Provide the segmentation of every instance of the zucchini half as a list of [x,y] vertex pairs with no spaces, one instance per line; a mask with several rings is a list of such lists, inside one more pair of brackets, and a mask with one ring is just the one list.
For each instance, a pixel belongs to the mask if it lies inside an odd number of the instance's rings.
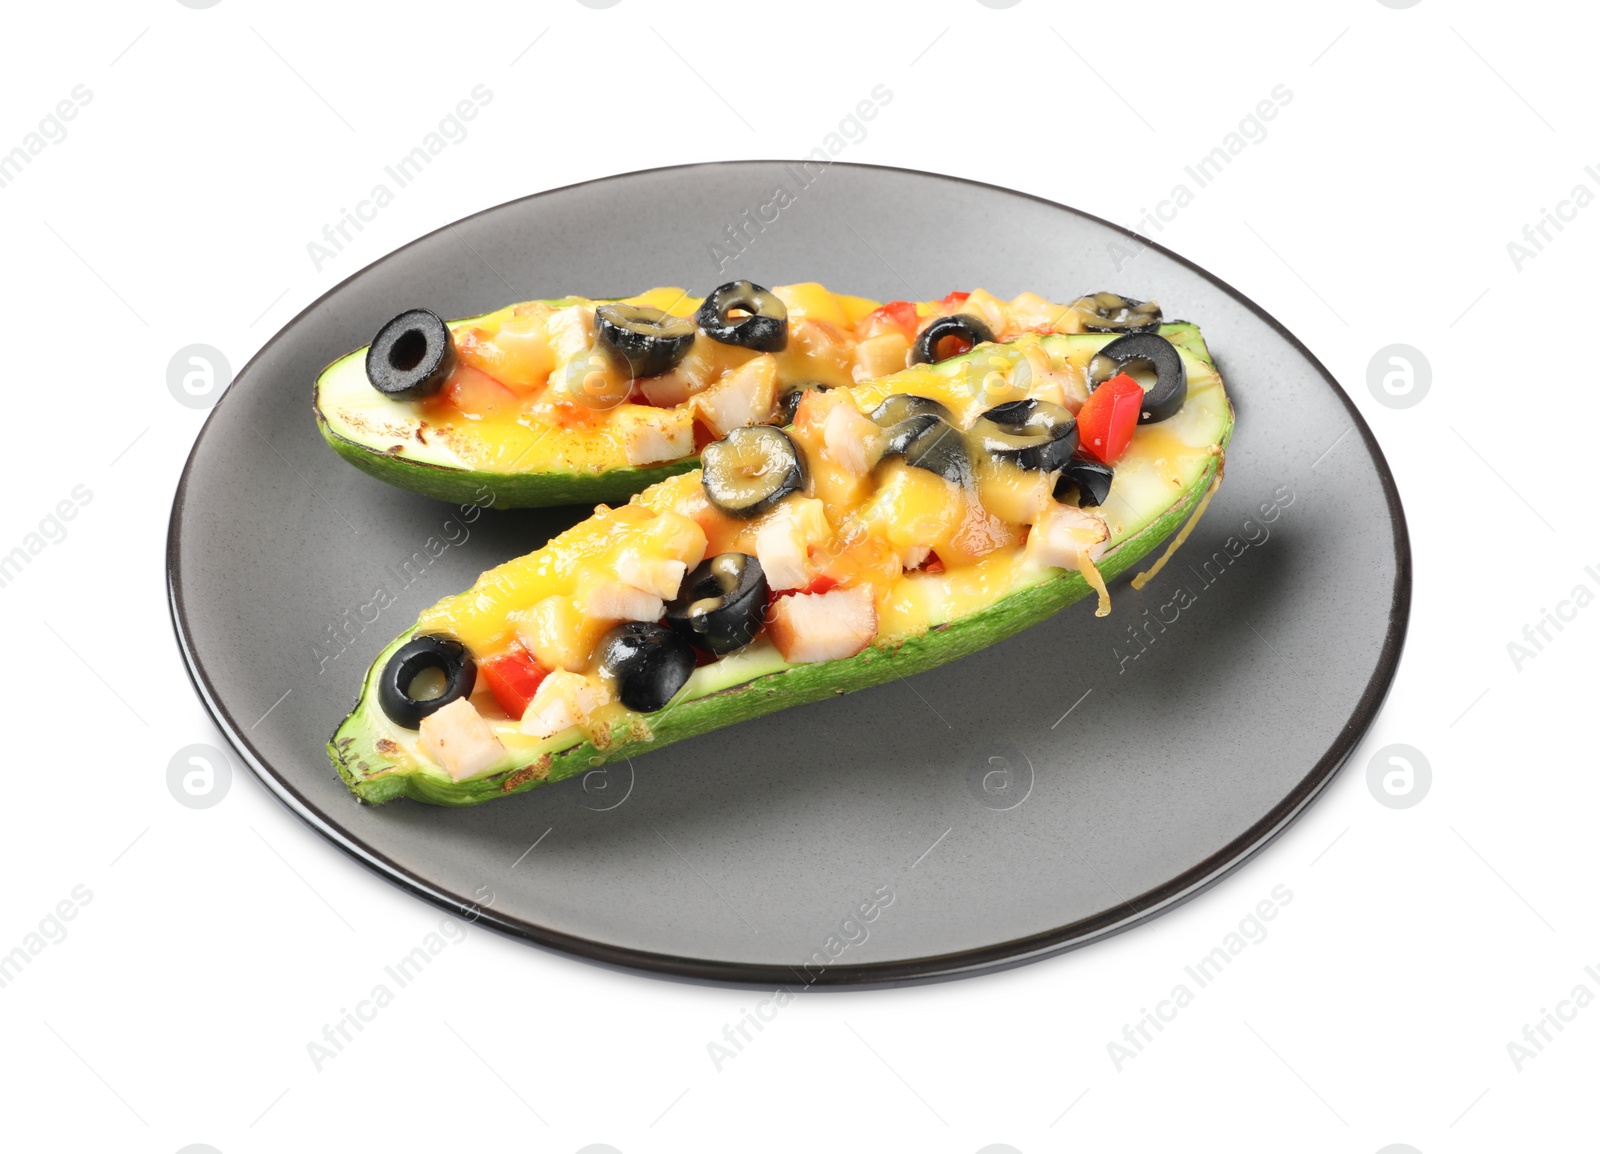
[[[1025,576],[1008,593],[982,607],[903,637],[879,638],[853,657],[808,664],[787,665],[772,644],[761,639],[746,649],[698,668],[667,706],[651,714],[629,713],[592,733],[578,726],[549,738],[508,748],[505,757],[476,776],[457,782],[420,752],[416,733],[393,724],[379,705],[378,680],[391,655],[417,633],[414,626],[379,653],[364,681],[360,698],[326,747],[333,765],[355,797],[373,805],[401,797],[444,806],[473,805],[581,774],[594,767],[790,706],[813,702],[933,668],[997,642],[1045,619],[1094,591],[1082,572],[1052,568]],[[1164,325],[1160,331],[1180,350],[1191,388],[1183,408],[1168,422],[1139,426],[1102,509],[1111,532],[1110,547],[1096,565],[1105,582],[1136,564],[1195,515],[1220,477],[1234,421],[1232,408],[1198,328],[1183,323]],[[888,392],[927,393],[926,382],[978,381],[986,368],[1024,356],[1020,346],[989,346],[935,365],[919,366],[858,388],[857,393],[868,406]],[[1114,334],[1073,334],[1036,338],[1051,356],[1084,365]],[[489,570],[474,589],[488,588],[500,570]],[[559,550],[559,536],[544,548]]]
[[[586,370],[595,348],[593,334],[568,324],[548,335],[552,359],[499,413],[482,420],[469,419],[437,397],[421,401],[395,399],[377,392],[366,379],[366,346],[337,359],[318,375],[312,408],[323,439],[344,460],[382,481],[444,501],[481,503],[485,491],[497,509],[622,501],[652,484],[696,467],[697,404],[704,399],[655,396],[652,404],[638,403],[638,395],[609,409],[587,410],[571,401],[562,404],[552,382]],[[905,366],[913,343],[909,333],[898,336],[888,319],[869,319],[879,302],[831,292],[817,283],[773,288],[788,311],[788,344],[777,356],[777,391],[809,381],[829,387],[851,387],[858,371],[876,376]],[[936,318],[956,310],[986,318],[988,330],[1000,340],[1031,329],[1073,332],[1096,319],[1073,306],[1056,305],[1030,293],[1007,303],[979,290],[914,305],[915,328],[924,329]],[[516,331],[522,313],[545,306],[585,313],[602,303],[643,305],[693,319],[702,300],[679,289],[653,289],[637,296],[609,301],[572,297],[528,302],[448,323],[458,348],[478,337],[491,349],[502,332]],[[714,341],[701,331],[685,363],[701,364],[696,381],[724,381],[757,351]],[[674,375],[670,372],[640,381],[645,393]],[[627,443],[635,435],[651,443],[652,449],[632,452]],[[487,363],[461,351],[460,364],[482,368]]]
[[[569,468],[521,472],[471,467],[443,439],[428,440],[426,424],[416,403],[390,400],[369,385],[364,367],[367,345],[332,362],[318,377],[313,395],[313,412],[324,441],[344,460],[381,481],[434,498],[455,503],[482,502],[482,493],[493,493],[491,505],[496,508],[522,508],[625,499],[652,484],[697,466],[696,455],[656,466],[595,468],[574,460]],[[502,310],[449,322],[452,331],[494,322],[509,310]],[[559,308],[582,303],[579,297],[532,302]]]

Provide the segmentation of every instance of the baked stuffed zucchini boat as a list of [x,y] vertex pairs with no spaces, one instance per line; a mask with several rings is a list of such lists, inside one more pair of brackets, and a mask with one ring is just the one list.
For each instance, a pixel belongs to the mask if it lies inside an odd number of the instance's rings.
[[846,388],[802,391],[789,426],[743,426],[704,448],[702,468],[662,480],[619,507],[605,507],[530,554],[488,570],[469,591],[440,601],[375,658],[357,703],[327,746],[332,762],[356,798],[373,804],[404,796],[439,805],[470,805],[520,792],[701,733],[941,665],[1035,624],[1093,591],[1109,612],[1105,583],[1143,557],[1202,509],[1219,478],[1234,419],[1229,400],[1197,327],[1172,324],[1135,334],[1032,334]]
[[702,298],[662,287],[631,298],[604,301],[575,297],[519,304],[451,323],[424,309],[409,309],[383,326],[370,345],[333,362],[317,380],[313,409],[325,440],[344,458],[382,481],[453,502],[480,501],[486,490],[502,508],[624,500],[652,483],[694,467],[700,447],[742,426],[789,421],[802,388],[847,386],[1028,332],[1131,331],[1160,321],[1157,307],[1100,293],[1060,306],[1028,292],[1004,302],[981,290],[918,303],[876,301],[833,293],[816,283],[765,287],[737,280]]

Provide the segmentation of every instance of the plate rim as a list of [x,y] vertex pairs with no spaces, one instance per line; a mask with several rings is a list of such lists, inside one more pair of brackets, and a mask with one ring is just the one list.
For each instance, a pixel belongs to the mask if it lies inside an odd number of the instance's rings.
[[261,346],[224,389],[194,439],[175,488],[164,553],[169,618],[185,670],[204,708],[241,760],[281,803],[329,841],[380,877],[454,915],[569,957],[632,974],[746,988],[753,986],[800,987],[857,988],[914,985],[1002,971],[1087,946],[1137,926],[1198,896],[1250,861],[1288,828],[1326,788],[1368,733],[1392,687],[1408,633],[1413,581],[1410,533],[1394,474],[1368,423],[1338,380],[1297,336],[1251,298],[1188,258],[1119,224],[1043,196],[969,178],[897,166],[834,161],[847,169],[908,175],[1005,193],[1072,214],[1161,253],[1233,298],[1276,332],[1312,367],[1344,407],[1375,464],[1390,521],[1396,570],[1384,640],[1371,676],[1335,740],[1290,793],[1236,838],[1170,880],[1091,916],[1027,936],[963,950],[896,961],[827,966],[804,978],[797,968],[779,964],[721,961],[612,945],[478,907],[431,885],[415,872],[324,817],[297,788],[255,751],[246,733],[214,694],[209,675],[189,642],[180,572],[181,522],[194,460],[235,385],[298,324],[357,277],[466,221],[551,194],[645,175],[691,169],[722,169],[799,163],[781,158],[704,161],[634,170],[554,187],[489,206],[431,230],[352,272],[302,309]]

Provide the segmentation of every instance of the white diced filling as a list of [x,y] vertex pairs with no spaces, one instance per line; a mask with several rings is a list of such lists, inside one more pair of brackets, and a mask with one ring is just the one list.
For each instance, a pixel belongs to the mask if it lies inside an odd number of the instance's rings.
[[482,773],[501,759],[506,751],[488,724],[465,696],[451,702],[423,719],[419,728],[419,744],[424,753],[446,770],[453,780],[459,782]]
[[550,737],[574,726],[583,724],[594,710],[606,703],[608,694],[598,679],[564,670],[556,670],[542,680],[520,723],[523,732],[538,738]]
[[584,612],[588,616],[599,619],[617,621],[659,621],[664,614],[665,606],[662,597],[617,580],[604,580],[591,587],[583,601]]
[[1086,553],[1091,561],[1098,561],[1108,547],[1109,531],[1104,521],[1098,516],[1072,506],[1053,502],[1030,531],[1025,548],[1026,559],[1042,566],[1076,570],[1080,569],[1080,558]]
[[775,400],[776,360],[769,354],[763,354],[732,371],[722,379],[694,397],[695,407],[701,418],[719,438],[737,428],[763,423],[770,418]]
[[691,413],[661,411],[648,414],[649,419],[642,418],[626,422],[623,429],[624,450],[629,466],[645,466],[678,460],[694,455],[693,423]]
[[810,546],[827,540],[831,534],[823,502],[814,498],[791,497],[782,503],[756,534],[756,555],[770,588],[777,590],[800,588],[809,583],[811,577],[809,561]]
[[818,594],[794,594],[780,598],[774,604],[768,629],[773,641],[786,661],[793,663],[811,663],[849,657],[863,650],[871,641],[876,631],[876,612],[872,592],[866,587],[846,587]]
[[833,405],[825,421],[823,430],[825,450],[828,456],[849,472],[858,476],[866,474],[876,462],[883,444],[883,430],[848,403],[838,403]]
[[643,556],[630,552],[619,556],[616,567],[617,575],[624,584],[663,599],[670,599],[676,596],[687,568],[683,561],[669,560]]

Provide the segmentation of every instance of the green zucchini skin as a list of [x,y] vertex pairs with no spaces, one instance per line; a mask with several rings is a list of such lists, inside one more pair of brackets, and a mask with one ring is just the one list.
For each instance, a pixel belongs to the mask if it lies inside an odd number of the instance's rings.
[[318,409],[316,422],[326,442],[339,456],[362,471],[386,483],[439,500],[462,504],[480,501],[484,491],[494,494],[489,506],[499,509],[530,508],[575,504],[620,503],[653,484],[700,466],[698,456],[651,467],[626,467],[587,473],[512,473],[459,469],[391,456],[335,432]]
[[[492,507],[502,509],[622,502],[652,484],[700,466],[698,455],[658,465],[552,473],[472,470],[397,456],[334,427],[322,409],[322,384],[334,368],[365,354],[365,347],[333,362],[320,374],[313,396],[313,410],[319,431],[332,450],[350,464],[381,481],[432,498],[457,504],[481,503],[484,491],[493,494]],[[1204,346],[1194,325],[1181,321],[1160,326],[1163,336],[1204,358]],[[476,317],[449,323],[453,326],[481,319]],[[571,301],[556,300],[545,303],[560,306]]]
[[[544,776],[517,771],[457,783],[422,773],[364,776],[365,767],[386,763],[377,750],[369,712],[377,708],[374,681],[391,651],[411,637],[410,630],[380,654],[369,672],[359,705],[339,728],[326,750],[352,794],[365,803],[378,804],[402,797],[440,806],[471,806],[574,776],[598,766],[781,709],[854,691],[933,668],[993,644],[1046,619],[1092,592],[1081,572],[1063,571],[1060,575],[1010,595],[979,612],[935,628],[891,648],[874,645],[851,658],[793,667],[665,710],[649,717],[650,739],[634,740],[624,726],[615,727],[606,749],[589,740],[551,756]],[[1098,567],[1107,582],[1141,560],[1184,523],[1223,468],[1224,455],[1218,451],[1195,482],[1161,517],[1105,555]],[[1219,444],[1225,448],[1232,431],[1232,418]]]

